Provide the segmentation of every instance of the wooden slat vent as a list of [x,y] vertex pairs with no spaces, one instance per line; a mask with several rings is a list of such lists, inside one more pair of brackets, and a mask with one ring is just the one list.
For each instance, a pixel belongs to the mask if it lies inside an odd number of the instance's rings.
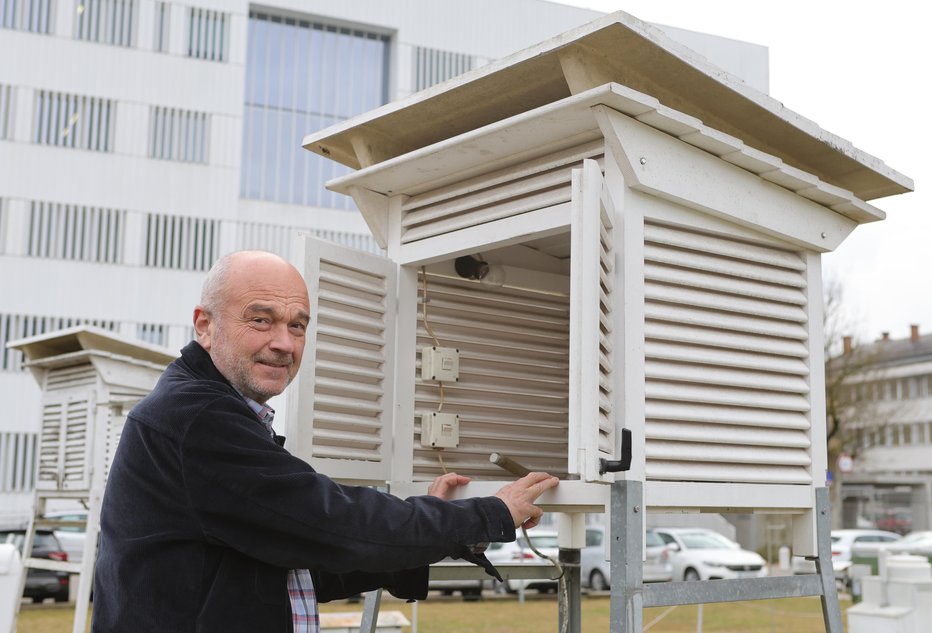
[[39,441],[39,460],[37,482],[37,488],[48,490],[83,490],[89,487],[88,455],[89,445],[89,432],[88,428],[89,406],[87,399],[66,399],[58,401],[48,401],[44,403]]
[[647,220],[645,229],[646,472],[648,479],[727,482],[811,483],[809,380],[805,261],[799,253],[773,246],[715,235]]
[[583,159],[594,158],[603,166],[604,144],[600,140],[558,152],[502,170],[498,176],[491,178],[480,176],[411,197],[402,206],[402,243],[408,243],[567,202],[571,199],[571,170],[580,167]]
[[320,290],[318,299],[313,457],[353,459],[371,462],[381,462],[383,401],[382,394],[386,370],[387,334],[385,324],[387,291],[385,278],[376,274],[322,259],[320,265]]
[[[423,311],[418,307],[418,352],[415,400],[414,477],[431,477],[441,473],[440,457],[447,468],[468,476],[500,478],[509,475],[489,462],[490,452],[505,454],[530,468],[561,474],[567,471],[568,399],[568,345],[569,315],[567,299],[541,293],[488,287],[475,282],[450,279],[428,274],[428,324],[442,346],[460,349],[460,380],[443,385],[443,412],[459,414],[461,447],[444,450],[441,457],[435,450],[420,446],[420,414],[438,410],[441,402],[439,384],[420,380],[420,348],[437,344],[424,326]],[[423,301],[423,284],[419,282],[419,301]]]
[[97,380],[97,372],[92,364],[86,362],[86,364],[57,368],[49,371],[46,380],[46,391],[59,391],[95,385]]

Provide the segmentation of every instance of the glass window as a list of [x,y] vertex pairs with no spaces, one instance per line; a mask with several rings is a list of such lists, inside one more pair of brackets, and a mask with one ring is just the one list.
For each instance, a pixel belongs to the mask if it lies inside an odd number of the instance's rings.
[[183,110],[160,106],[150,106],[149,153],[150,158],[187,162],[208,163],[209,117],[207,113]]
[[52,18],[55,8],[53,0],[0,0],[0,28],[4,28],[25,31],[42,34],[51,34]]
[[598,546],[602,544],[602,539],[603,535],[602,531],[598,530],[586,530],[586,547]]
[[10,137],[12,126],[12,113],[15,96],[15,92],[12,86],[0,85],[0,140],[4,140]]
[[115,46],[130,47],[134,45],[134,38],[136,15],[138,11],[136,0],[76,0],[76,15],[74,27],[74,34],[76,39],[92,41]]
[[240,193],[243,197],[338,209],[354,209],[350,198],[325,190],[324,182],[348,172],[348,168],[303,149],[300,142],[305,135],[387,103],[389,37],[382,34],[252,11],[249,18]]
[[189,7],[187,13],[186,35],[187,39],[187,56],[203,60],[224,62],[227,56],[227,45],[230,14],[196,7]]
[[36,92],[35,116],[32,140],[38,144],[105,152],[113,152],[113,122],[115,118],[116,102],[109,99],[41,90]]

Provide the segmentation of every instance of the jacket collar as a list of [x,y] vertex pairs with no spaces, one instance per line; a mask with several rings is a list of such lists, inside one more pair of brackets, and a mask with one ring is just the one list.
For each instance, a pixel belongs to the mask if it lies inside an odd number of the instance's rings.
[[190,341],[181,351],[181,359],[186,368],[200,378],[221,382],[235,391],[230,383],[219,371],[214,364],[208,352],[196,341]]
[[[244,398],[219,371],[214,364],[208,352],[196,341],[190,341],[181,351],[181,357],[180,361],[185,367],[199,378],[220,382],[229,388],[232,393],[236,394],[240,398]],[[276,444],[283,447],[286,437],[279,435],[274,435],[273,438]],[[248,406],[244,399],[243,404]]]

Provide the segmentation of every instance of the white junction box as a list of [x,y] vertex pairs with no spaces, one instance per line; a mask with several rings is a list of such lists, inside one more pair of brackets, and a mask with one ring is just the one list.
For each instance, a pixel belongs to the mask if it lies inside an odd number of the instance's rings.
[[422,348],[421,369],[421,377],[425,380],[441,382],[454,382],[458,380],[459,374],[459,350],[454,348],[431,346]]
[[421,422],[421,443],[423,447],[438,448],[456,448],[459,443],[459,422],[458,415],[454,414],[438,412],[430,412],[422,415]]

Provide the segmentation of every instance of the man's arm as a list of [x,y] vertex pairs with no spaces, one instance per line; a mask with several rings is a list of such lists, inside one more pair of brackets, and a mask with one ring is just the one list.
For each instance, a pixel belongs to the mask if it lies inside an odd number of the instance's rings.
[[[182,461],[187,494],[207,538],[273,565],[288,568],[306,568],[337,573],[360,571],[391,572],[419,567],[458,553],[462,547],[479,542],[514,540],[514,527],[522,522],[539,520],[540,511],[532,501],[558,481],[545,475],[529,476],[502,489],[499,496],[448,501],[425,495],[404,500],[364,487],[343,486],[314,471],[308,464],[293,456],[266,437],[245,408],[232,397],[215,403],[208,415],[204,415],[190,425],[183,444]],[[450,488],[456,479],[439,484]]]

